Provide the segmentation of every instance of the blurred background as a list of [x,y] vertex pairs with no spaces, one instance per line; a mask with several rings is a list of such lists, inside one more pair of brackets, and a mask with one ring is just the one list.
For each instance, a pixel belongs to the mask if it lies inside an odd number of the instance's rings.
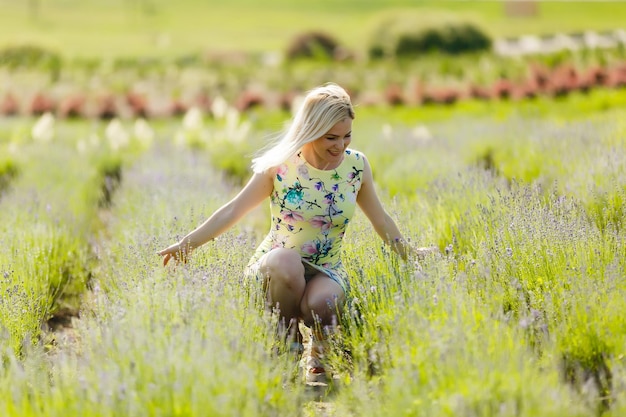
[[66,58],[177,57],[193,54],[228,52],[262,53],[285,52],[294,37],[309,30],[324,31],[357,55],[366,54],[368,47],[381,32],[399,25],[416,28],[458,21],[473,23],[494,38],[517,36],[527,34],[544,35],[592,30],[602,31],[623,28],[626,17],[626,3],[611,1],[577,1],[501,0],[497,1],[395,0],[320,0],[313,2],[274,0],[260,2],[249,0],[179,0],[175,2],[162,0],[1,0],[0,41],[5,46],[31,44],[55,50]]
[[557,67],[559,81],[546,92],[563,95],[569,89],[588,89],[592,83],[622,85],[625,38],[626,3],[611,1],[517,1],[321,0],[313,2],[274,0],[259,2],[248,0],[180,0],[175,2],[163,0],[0,0],[0,111],[8,115],[41,114],[49,110],[63,116],[113,117],[139,115],[157,117],[181,114],[192,106],[207,107],[218,94],[242,110],[261,105],[271,108],[288,109],[294,96],[316,84],[331,80],[344,84],[361,104],[406,104],[453,103],[465,98],[533,97],[544,92],[544,82]]

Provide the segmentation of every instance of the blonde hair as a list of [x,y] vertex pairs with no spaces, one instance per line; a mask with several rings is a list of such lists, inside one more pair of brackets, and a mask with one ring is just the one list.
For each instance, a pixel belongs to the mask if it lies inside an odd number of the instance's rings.
[[354,119],[355,113],[348,93],[340,85],[329,83],[318,87],[308,92],[285,133],[277,141],[261,151],[260,155],[252,159],[252,168],[255,173],[260,173],[280,165],[297,153],[302,146],[319,138],[329,131],[337,123],[348,117]]

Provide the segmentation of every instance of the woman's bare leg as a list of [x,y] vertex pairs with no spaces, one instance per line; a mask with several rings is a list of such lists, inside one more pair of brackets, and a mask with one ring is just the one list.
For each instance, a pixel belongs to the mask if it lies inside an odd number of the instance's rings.
[[261,271],[266,278],[265,285],[267,298],[270,308],[275,308],[279,310],[280,317],[282,328],[286,331],[295,332],[294,336],[298,337],[298,322],[301,316],[300,304],[306,289],[305,270],[298,252],[288,249],[279,248],[271,251],[263,258],[261,266]]

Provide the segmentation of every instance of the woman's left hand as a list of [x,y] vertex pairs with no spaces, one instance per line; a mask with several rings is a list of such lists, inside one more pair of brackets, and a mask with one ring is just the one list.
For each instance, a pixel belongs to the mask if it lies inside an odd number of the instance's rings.
[[413,251],[418,260],[422,261],[427,258],[426,257],[438,254],[440,253],[439,249],[435,246],[430,246],[432,247],[423,247],[415,248]]
[[159,255],[163,256],[163,266],[166,266],[171,259],[173,259],[178,263],[182,262],[187,263],[191,251],[188,246],[177,243],[172,245],[165,249],[158,252]]

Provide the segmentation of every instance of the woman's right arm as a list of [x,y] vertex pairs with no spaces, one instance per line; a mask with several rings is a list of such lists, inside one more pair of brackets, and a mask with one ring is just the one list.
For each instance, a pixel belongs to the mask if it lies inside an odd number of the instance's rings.
[[217,237],[235,224],[246,214],[261,203],[265,198],[269,197],[273,189],[273,183],[274,173],[271,169],[269,172],[259,173],[254,174],[243,189],[231,200],[216,211],[203,223],[184,237],[178,242],[157,253],[163,257],[163,262],[165,266],[172,257],[177,261],[186,261],[189,253],[194,249]]

